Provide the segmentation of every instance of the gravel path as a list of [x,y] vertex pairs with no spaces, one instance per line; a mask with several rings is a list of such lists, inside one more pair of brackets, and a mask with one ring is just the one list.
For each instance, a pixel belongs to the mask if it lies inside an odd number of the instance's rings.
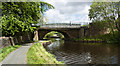
[[[26,44],[12,52],[0,63],[0,65],[1,66],[1,64],[27,64],[26,60],[27,62],[27,54],[28,50],[32,45],[33,44],[38,43],[36,42],[32,43],[30,43]],[[39,42],[40,42],[40,41],[39,40]]]

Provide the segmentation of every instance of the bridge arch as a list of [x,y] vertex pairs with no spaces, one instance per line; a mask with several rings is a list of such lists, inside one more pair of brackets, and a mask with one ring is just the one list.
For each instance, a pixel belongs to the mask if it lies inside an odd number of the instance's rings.
[[46,34],[51,32],[54,31],[60,33],[64,36],[64,39],[69,39],[70,37],[70,35],[66,32],[58,30],[38,30],[38,38],[39,40],[43,39]]
[[34,36],[33,40],[35,41],[43,39],[44,36],[48,33],[52,31],[56,31],[64,35],[65,38],[63,39],[67,39],[68,41],[68,39],[79,38],[85,37],[88,32],[86,34],[86,31],[84,27],[76,28],[55,28],[45,27],[41,27],[39,28],[35,31],[34,32]]

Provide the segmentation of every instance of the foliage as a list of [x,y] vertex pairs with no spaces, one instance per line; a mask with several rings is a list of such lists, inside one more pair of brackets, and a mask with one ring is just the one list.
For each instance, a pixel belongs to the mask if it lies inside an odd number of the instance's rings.
[[14,45],[16,46],[11,46],[0,49],[0,62],[11,52],[20,47],[22,46],[20,45]]
[[89,24],[85,24],[87,25],[81,25],[84,26],[89,27]]
[[0,10],[2,7],[2,2],[0,0]]
[[119,44],[120,38],[120,33],[117,31],[113,32],[116,34],[114,35],[111,33],[103,35],[102,35],[91,37],[79,38],[80,39],[75,38],[72,40],[79,41],[105,41],[107,43],[112,43]]
[[53,36],[57,34],[57,36],[58,34],[60,38],[64,38],[64,37],[61,33],[54,31],[50,31],[52,32],[47,33],[44,38],[50,38],[50,36]]
[[2,23],[2,33],[5,37],[7,35],[10,36],[16,35],[14,34],[18,32],[32,31],[37,27],[32,27],[32,24],[37,24],[39,19],[43,17],[41,16],[45,14],[44,13],[46,10],[54,8],[52,5],[45,2],[3,2],[2,5],[2,12],[3,16],[1,21]]
[[115,17],[118,16],[118,7],[119,9],[118,4],[120,2],[93,2],[91,6],[91,9],[89,11],[89,15],[90,19],[92,19],[94,21],[100,21],[103,20],[101,21],[112,20],[110,21],[114,20]]
[[[110,41],[111,40],[112,42],[114,40],[115,43],[120,41],[117,41],[120,39],[115,37],[118,36],[119,36],[120,32],[120,1],[118,2],[96,2],[94,1],[90,7],[92,8],[89,10],[89,16],[88,14],[89,17],[94,23],[95,24],[99,27],[98,29],[110,28],[111,34],[110,32],[109,37],[107,36],[103,38],[107,38],[104,40]],[[115,33],[115,30],[118,31],[118,34]],[[108,40],[110,37],[112,39]]]
[[114,43],[119,44],[120,42],[119,43],[120,39],[120,33],[117,31],[113,32],[115,33],[115,35],[111,34],[112,33],[103,35],[96,37],[106,41],[108,43]]
[[30,64],[65,64],[62,62],[57,61],[54,57],[55,56],[51,54],[46,51],[42,45],[43,42],[39,43],[37,43],[32,46],[28,51],[27,56],[27,63]]
[[[119,8],[120,5],[119,4],[120,2],[93,2],[91,6],[91,9],[89,11],[89,18],[94,22],[99,22],[97,21],[102,22],[103,22],[103,24],[101,25],[105,26],[107,25],[106,24],[108,25],[110,25],[106,27],[108,27],[112,29],[113,29],[116,27],[114,26],[116,21],[119,16],[120,12],[120,6]],[[104,23],[104,22],[107,23],[105,24]]]

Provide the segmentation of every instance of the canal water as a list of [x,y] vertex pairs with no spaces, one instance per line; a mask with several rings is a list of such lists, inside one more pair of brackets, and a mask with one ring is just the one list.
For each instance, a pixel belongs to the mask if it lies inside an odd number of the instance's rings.
[[87,63],[96,64],[118,64],[120,61],[118,60],[120,53],[119,55],[119,50],[120,46],[113,44],[115,45],[111,44],[107,44],[93,43],[83,43],[71,41],[66,41],[58,39],[49,45],[45,46],[46,50],[51,53],[55,55],[56,59],[59,61],[63,61],[67,64],[89,64]]

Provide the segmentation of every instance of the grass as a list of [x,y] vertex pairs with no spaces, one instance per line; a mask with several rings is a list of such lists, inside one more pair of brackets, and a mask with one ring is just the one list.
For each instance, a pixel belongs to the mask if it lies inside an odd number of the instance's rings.
[[42,45],[42,43],[47,42],[45,41],[43,42],[37,43],[31,46],[32,47],[28,50],[27,57],[27,63],[30,64],[64,64],[64,63],[56,60],[55,56],[45,50],[45,49]]
[[98,38],[78,38],[80,39],[76,38],[72,40],[76,40],[87,41],[104,41],[102,39]]
[[111,44],[115,43],[116,44],[120,44],[120,33],[117,31],[114,32],[114,37],[112,33],[101,35],[96,36],[92,37],[79,38],[75,38],[72,40],[81,41],[105,41],[107,43],[111,43]]
[[20,45],[16,45],[14,46],[10,46],[0,49],[0,62],[10,53],[20,47],[22,46]]

